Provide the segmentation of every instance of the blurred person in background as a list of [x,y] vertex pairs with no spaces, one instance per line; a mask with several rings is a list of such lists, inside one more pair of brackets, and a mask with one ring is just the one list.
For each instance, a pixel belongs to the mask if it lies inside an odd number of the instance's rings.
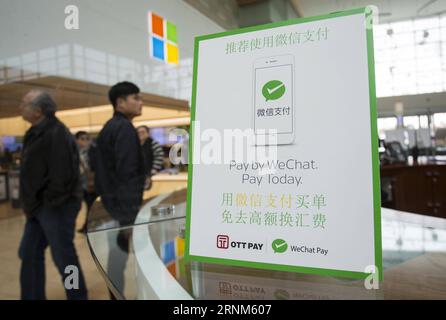
[[[82,191],[79,169],[79,154],[73,137],[67,128],[55,115],[57,107],[55,102],[47,92],[32,90],[24,96],[19,108],[23,119],[30,123],[32,127],[25,133],[20,170],[20,198],[27,218],[19,250],[19,255],[21,259],[20,282],[22,299],[46,299],[45,290],[45,248],[49,246],[54,261],[65,285],[67,299],[87,299],[87,291],[83,275],[73,241],[74,237],[75,221],[81,205]],[[66,278],[72,274],[64,272],[68,266],[77,269],[78,283],[72,288],[66,286]]]
[[3,157],[4,156],[5,148],[4,144],[2,139],[0,139],[0,157]]
[[82,184],[83,194],[83,200],[85,201],[87,208],[87,213],[84,225],[78,231],[85,234],[87,230],[88,214],[93,204],[98,196],[95,191],[94,184],[94,172],[90,163],[91,154],[94,152],[95,145],[92,142],[89,134],[85,131],[80,131],[75,134],[76,145],[77,144],[79,152],[80,164],[80,171]]
[[163,169],[164,157],[164,153],[162,148],[150,135],[150,129],[146,126],[138,126],[137,130],[140,141],[145,163],[146,174],[145,189],[151,189],[151,176],[155,174]]
[[6,152],[7,150],[4,145],[2,139],[0,139],[0,170],[6,169],[7,167],[8,162],[7,160],[7,156]]

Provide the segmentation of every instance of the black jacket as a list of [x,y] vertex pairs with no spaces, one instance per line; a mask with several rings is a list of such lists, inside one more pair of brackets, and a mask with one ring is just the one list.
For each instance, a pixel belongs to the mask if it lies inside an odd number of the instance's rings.
[[28,216],[33,216],[38,208],[42,206],[56,207],[63,204],[73,201],[81,201],[82,196],[82,192],[79,169],[79,157],[77,147],[73,137],[65,125],[55,117],[51,117],[44,120],[37,125],[30,128],[25,134],[20,173],[20,196],[23,208],[25,212]]
[[93,166],[95,169],[95,184],[96,192],[101,196],[101,200],[105,208],[113,218],[117,220],[122,224],[133,223],[141,205],[145,178],[145,174],[144,162],[139,140],[137,133],[132,123],[121,113],[115,112],[113,118],[108,121],[99,134],[97,141],[97,147]]

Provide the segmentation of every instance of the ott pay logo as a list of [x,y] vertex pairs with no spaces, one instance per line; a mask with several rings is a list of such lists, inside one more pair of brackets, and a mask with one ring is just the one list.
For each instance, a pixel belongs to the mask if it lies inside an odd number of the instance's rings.
[[229,237],[226,235],[217,235],[217,248],[224,249],[228,249],[229,247]]
[[278,80],[272,80],[263,85],[262,92],[262,93],[266,100],[266,101],[271,100],[276,100],[282,97],[285,92],[285,87],[284,83]]
[[282,239],[275,239],[272,243],[272,248],[275,253],[283,253],[288,249],[288,245],[286,241]]

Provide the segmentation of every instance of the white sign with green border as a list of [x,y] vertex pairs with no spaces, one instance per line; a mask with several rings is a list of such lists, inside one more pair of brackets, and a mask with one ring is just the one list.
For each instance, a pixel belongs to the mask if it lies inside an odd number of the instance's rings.
[[[186,241],[186,258],[203,262],[336,276],[364,278],[376,269],[382,280],[379,170],[372,26],[366,8],[320,16],[287,21],[197,37],[195,43],[193,89],[191,114]],[[244,148],[227,157],[227,132],[249,132],[253,135]],[[274,157],[246,157],[266,150],[274,150]]]

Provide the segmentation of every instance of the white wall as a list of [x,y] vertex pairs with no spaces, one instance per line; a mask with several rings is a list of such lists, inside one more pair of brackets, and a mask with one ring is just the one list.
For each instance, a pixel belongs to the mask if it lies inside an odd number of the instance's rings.
[[[59,75],[109,85],[121,80],[130,80],[136,82],[146,92],[177,98],[189,99],[191,92],[193,49],[194,36],[223,31],[223,29],[181,0],[32,0],[0,0],[0,66],[5,65],[14,69],[8,71],[8,80],[18,80],[22,75],[18,70],[25,69],[24,78],[33,78],[37,72],[50,75]],[[163,62],[155,60],[149,56],[149,43],[147,14],[151,10],[162,16],[177,26],[180,55],[180,66],[167,65]],[[64,24],[66,16],[64,8],[69,4],[76,5],[79,9],[80,30],[66,30]],[[0,73],[0,83],[6,77]]]

